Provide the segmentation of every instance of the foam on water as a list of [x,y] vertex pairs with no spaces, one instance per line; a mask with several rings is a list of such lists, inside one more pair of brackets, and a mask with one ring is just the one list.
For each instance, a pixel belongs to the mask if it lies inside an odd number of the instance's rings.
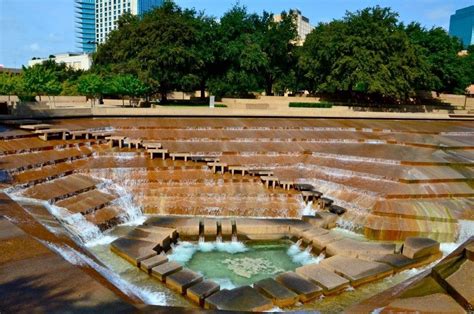
[[224,252],[232,254],[240,253],[248,251],[248,248],[241,242],[209,242],[199,241],[197,244],[189,242],[181,242],[177,245],[173,247],[172,253],[168,256],[169,260],[172,260],[182,264],[185,264],[190,261],[195,253],[199,251],[202,252],[211,252],[213,251]]
[[303,216],[313,216],[317,213],[316,212],[313,208],[313,202],[311,201],[304,205],[304,208],[300,211],[300,215]]
[[314,264],[318,264],[326,257],[323,253],[316,257],[315,257],[309,252],[305,250],[301,250],[300,245],[299,247],[298,243],[290,246],[290,247],[287,251],[287,253],[291,258],[293,262],[299,264],[303,265]]
[[211,280],[215,282],[220,285],[220,288],[221,290],[226,289],[231,290],[235,288],[236,288],[236,286],[230,279],[224,278],[212,278]]
[[441,243],[440,248],[443,253],[444,257],[448,255],[452,252],[458,247],[469,239],[469,238],[474,236],[474,221],[466,220],[460,220],[458,221],[459,225],[459,234],[456,242],[448,243]]
[[57,219],[61,222],[63,227],[73,235],[74,239],[81,243],[86,243],[93,240],[96,240],[103,235],[99,228],[85,219],[83,215],[79,213],[72,214],[66,209],[51,204],[46,201],[29,198],[16,194],[8,194],[13,200],[22,204],[39,205],[45,208]]
[[41,241],[47,246],[60,255],[71,264],[79,266],[87,266],[92,268],[95,270],[125,294],[132,297],[136,296],[141,299],[144,303],[152,305],[167,305],[166,298],[164,294],[160,292],[153,291],[150,289],[144,288],[140,288],[135,285],[124,280],[118,275],[107,268],[96,263],[95,261],[70,247],[66,245],[60,246],[45,241]]

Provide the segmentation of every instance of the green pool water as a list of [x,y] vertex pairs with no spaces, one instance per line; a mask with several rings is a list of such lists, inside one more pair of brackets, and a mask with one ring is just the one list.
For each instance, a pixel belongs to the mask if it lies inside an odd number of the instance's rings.
[[280,273],[287,271],[294,270],[303,264],[294,261],[292,256],[287,253],[293,243],[289,241],[282,241],[262,242],[258,242],[247,242],[240,247],[235,248],[229,243],[224,243],[219,249],[219,244],[188,244],[189,252],[192,256],[188,261],[186,257],[180,259],[180,251],[171,258],[181,263],[186,267],[202,274],[207,278],[217,281],[224,287],[231,287],[236,286],[249,285],[259,280],[274,276]]

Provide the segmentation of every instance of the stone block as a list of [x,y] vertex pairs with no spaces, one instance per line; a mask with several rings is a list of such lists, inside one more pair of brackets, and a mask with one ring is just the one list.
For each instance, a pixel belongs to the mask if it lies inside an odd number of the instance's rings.
[[205,219],[203,220],[204,224],[204,235],[208,238],[215,240],[215,238],[217,235],[217,220],[215,219]]
[[368,242],[360,241],[348,238],[346,238],[327,244],[326,249],[326,254],[330,256],[339,255],[343,255],[347,256],[356,257],[363,255],[375,254],[382,255],[392,254],[395,252],[396,246],[395,244],[383,243]]
[[151,272],[152,276],[158,279],[163,282],[166,282],[166,278],[170,275],[183,269],[183,266],[173,261],[170,261],[154,267],[153,267]]
[[299,300],[303,302],[307,302],[317,297],[322,294],[322,288],[312,282],[293,272],[287,272],[278,275],[275,280],[294,292],[299,296]]
[[402,252],[402,254],[409,258],[414,259],[436,254],[440,252],[440,243],[434,240],[428,238],[414,237],[410,237],[405,240]]
[[295,293],[284,286],[272,278],[267,278],[254,283],[253,287],[264,295],[272,300],[273,304],[279,307],[286,307],[290,306],[294,304],[299,300],[299,296]]
[[471,243],[465,247],[465,252],[466,258],[472,261],[474,261],[474,243]]
[[163,250],[167,251],[170,247],[171,241],[171,232],[151,232],[138,228],[136,228],[128,233],[125,237],[127,238],[141,240],[156,243],[156,248],[154,249],[158,251]]
[[327,229],[331,229],[336,227],[336,224],[339,217],[335,214],[330,212],[321,211],[323,212],[317,212],[317,215],[322,218],[324,222],[322,226],[320,227]]
[[208,280],[204,280],[192,286],[187,289],[186,293],[189,299],[198,304],[201,306],[204,306],[204,300],[211,295],[219,291],[221,289],[220,288],[219,284],[218,284],[213,281]]
[[222,236],[227,238],[231,236],[232,234],[232,221],[229,219],[221,219],[220,222],[221,224]]
[[411,259],[401,254],[389,254],[387,255],[381,256],[374,259],[374,261],[387,264],[391,266],[397,270],[398,271],[400,271],[404,269],[416,267],[417,261],[418,260]]
[[458,270],[445,279],[450,288],[456,292],[457,296],[450,294],[454,297],[459,300],[461,304],[474,308],[474,261],[469,260],[465,260]]
[[452,298],[448,295],[443,293],[436,293],[434,294],[430,294],[425,296],[408,298],[397,299],[384,308],[381,313],[454,313],[466,313],[466,311]]
[[145,241],[133,239],[123,238],[119,238],[111,243],[110,248],[113,252],[125,259],[136,266],[139,266],[141,261],[152,257],[158,254],[154,249],[157,245],[156,243]]
[[182,294],[186,294],[186,290],[190,287],[202,281],[203,280],[203,276],[199,274],[188,269],[183,269],[179,271],[171,274],[166,277],[166,285],[175,291]]
[[332,204],[329,209],[330,212],[339,216],[343,215],[347,210],[344,208],[340,206]]
[[269,310],[269,309],[273,308],[273,304],[270,299],[267,298],[250,286],[244,286],[229,290],[222,290],[213,294],[205,299],[205,307],[208,309],[213,309],[220,310],[257,312]]
[[320,265],[344,277],[349,280],[353,286],[356,286],[388,276],[393,273],[392,267],[387,264],[363,260],[351,257],[338,255],[322,260]]
[[331,243],[342,239],[343,237],[342,235],[332,231],[329,232],[318,236],[313,237],[312,240],[312,244],[315,249],[319,251],[322,251],[326,249],[327,245]]
[[150,273],[152,268],[162,264],[169,261],[166,255],[167,254],[162,253],[158,255],[156,255],[146,260],[142,260],[140,263],[140,268],[147,273]]
[[311,264],[300,267],[296,269],[296,273],[302,276],[323,288],[323,293],[326,295],[337,293],[349,286],[349,280],[340,276],[333,272],[317,264]]

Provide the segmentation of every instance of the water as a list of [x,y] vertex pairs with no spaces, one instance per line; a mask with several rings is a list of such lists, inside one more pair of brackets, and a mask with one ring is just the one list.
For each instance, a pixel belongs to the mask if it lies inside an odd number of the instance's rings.
[[[250,241],[245,243],[239,242],[210,242],[196,243],[184,242],[175,247],[169,259],[180,263],[189,268],[202,274],[206,277],[219,283],[224,287],[230,288],[245,285],[249,285],[259,280],[271,277],[286,271],[293,271],[306,262],[316,262],[316,258],[310,259],[308,252],[302,251],[297,247],[291,245],[290,241]],[[302,256],[301,260],[298,256]]]

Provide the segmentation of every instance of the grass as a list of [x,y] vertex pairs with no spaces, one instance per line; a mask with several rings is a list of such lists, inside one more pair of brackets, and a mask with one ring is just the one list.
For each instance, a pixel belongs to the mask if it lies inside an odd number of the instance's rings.
[[294,108],[332,108],[333,104],[328,102],[311,103],[301,102],[290,102],[289,105],[289,107]]

